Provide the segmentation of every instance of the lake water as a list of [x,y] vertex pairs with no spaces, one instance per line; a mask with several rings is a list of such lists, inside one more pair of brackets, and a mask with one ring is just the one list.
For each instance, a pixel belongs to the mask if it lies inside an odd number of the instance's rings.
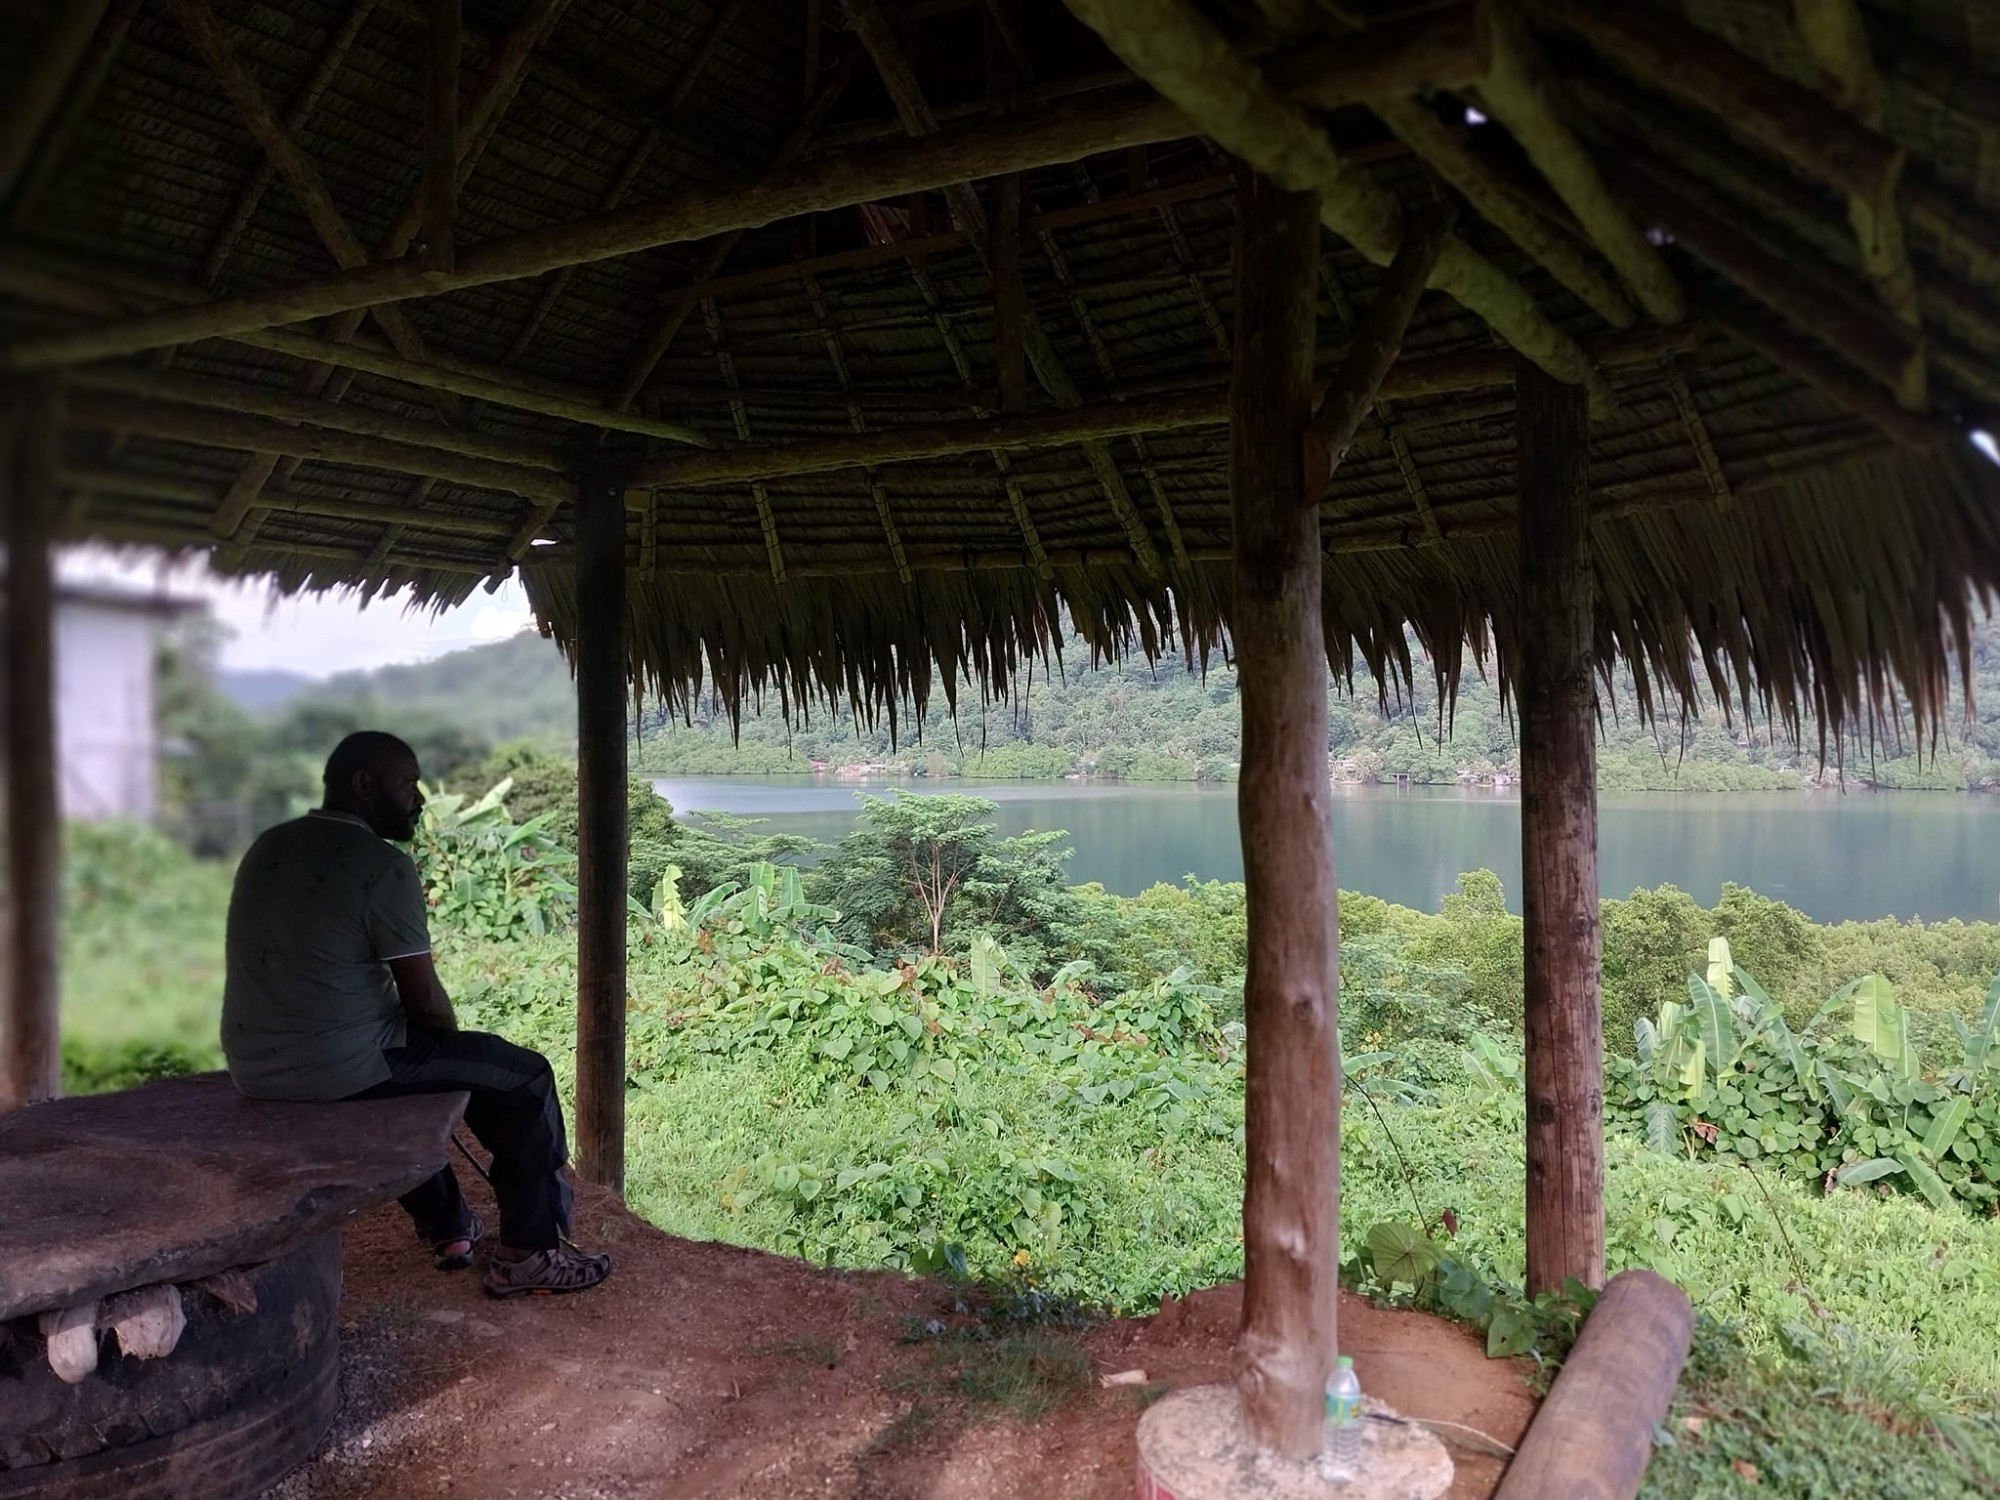
[[[1789,903],[1822,922],[1882,916],[2000,920],[2000,798],[1936,793],[1810,794],[1654,794],[1607,795],[1600,800],[1600,878],[1603,895],[1621,897],[1637,887],[1673,883],[1711,905],[1728,879]],[[917,781],[890,783],[911,791],[964,792],[995,801],[1003,833],[1060,828],[1072,835],[1072,876],[1124,894],[1186,877],[1240,880],[1242,871],[1233,785]],[[1462,871],[1486,867],[1501,873],[1516,911],[1520,885],[1519,798],[1446,788],[1335,787],[1335,864],[1340,886],[1431,911]],[[884,785],[803,776],[754,778],[688,777],[653,782],[678,811],[715,810],[769,819],[769,829],[834,840],[853,826],[858,791],[884,792]]]

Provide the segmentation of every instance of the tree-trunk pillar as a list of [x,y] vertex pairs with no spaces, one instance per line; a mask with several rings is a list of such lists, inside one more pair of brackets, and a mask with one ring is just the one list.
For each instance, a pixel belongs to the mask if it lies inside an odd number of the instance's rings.
[[625,509],[623,477],[590,465],[579,478],[576,531],[578,754],[578,965],[576,1091],[577,1171],[586,1179],[623,1191],[627,902],[627,695]]
[[54,601],[51,549],[61,412],[58,386],[47,380],[0,387],[0,409],[11,408],[11,419],[0,418],[0,508],[4,508],[8,559],[4,638],[5,709],[5,800],[7,843],[6,957],[4,1035],[0,1035],[0,1110],[54,1098],[60,1091],[58,937],[60,898],[60,835],[53,667]]
[[1520,569],[1519,677],[1526,1042],[1526,1280],[1529,1294],[1560,1288],[1568,1276],[1598,1287],[1604,1280],[1602,1076],[1592,635],[1594,588],[1589,529],[1588,418],[1585,394],[1522,360],[1516,376]]
[[1337,928],[1327,751],[1327,698],[1318,507],[1305,501],[1305,434],[1310,418],[1319,230],[1317,196],[1289,193],[1246,170],[1237,194],[1235,362],[1231,388],[1232,627],[1242,708],[1239,814],[1247,895],[1245,1297],[1237,1360],[1244,1421],[1253,1442],[1291,1458],[1309,1458],[1320,1446],[1325,1382],[1334,1358],[1338,1246],[1338,1145]]

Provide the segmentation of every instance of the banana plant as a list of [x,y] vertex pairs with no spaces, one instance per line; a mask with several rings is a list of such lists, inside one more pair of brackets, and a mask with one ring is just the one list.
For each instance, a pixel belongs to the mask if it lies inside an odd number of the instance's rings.
[[1996,1038],[2000,1038],[2000,975],[1996,977],[1987,989],[1979,1021],[1976,1026],[1970,1026],[1956,1014],[1950,1019],[1962,1046],[1962,1065],[1952,1080],[1954,1087],[1969,1093],[1985,1080],[1990,1068],[2000,1071],[2000,1055],[1995,1051]]

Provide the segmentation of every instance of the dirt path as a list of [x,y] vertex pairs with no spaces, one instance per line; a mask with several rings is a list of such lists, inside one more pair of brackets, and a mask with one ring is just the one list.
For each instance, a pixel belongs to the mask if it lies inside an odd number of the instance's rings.
[[[345,1235],[343,1415],[321,1452],[266,1500],[386,1500],[435,1495],[490,1500],[634,1500],[680,1496],[853,1497],[857,1500],[1124,1500],[1133,1487],[1133,1432],[1144,1404],[1168,1388],[1225,1379],[1239,1302],[1233,1287],[1199,1293],[1150,1320],[1120,1320],[1082,1331],[1036,1326],[968,1331],[945,1288],[896,1276],[827,1271],[769,1254],[667,1237],[600,1192],[578,1189],[578,1239],[614,1251],[619,1269],[604,1289],[580,1296],[490,1301],[472,1273],[436,1274],[393,1205],[360,1219]],[[1341,1334],[1368,1390],[1410,1415],[1462,1423],[1513,1444],[1533,1409],[1518,1367],[1488,1360],[1465,1329],[1421,1314],[1385,1312],[1347,1296]],[[1455,1497],[1486,1497],[1499,1476],[1499,1462],[1458,1446]],[[1145,1385],[1099,1388],[1098,1375],[1144,1369]],[[1032,1422],[1008,1413],[1040,1400],[1057,1403]]]

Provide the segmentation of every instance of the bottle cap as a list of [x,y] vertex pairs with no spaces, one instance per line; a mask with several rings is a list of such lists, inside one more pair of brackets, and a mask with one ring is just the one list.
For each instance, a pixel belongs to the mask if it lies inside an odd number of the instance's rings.
[[1336,1363],[1338,1369],[1351,1369],[1353,1365],[1353,1361],[1352,1357],[1346,1356],[1338,1356]]

